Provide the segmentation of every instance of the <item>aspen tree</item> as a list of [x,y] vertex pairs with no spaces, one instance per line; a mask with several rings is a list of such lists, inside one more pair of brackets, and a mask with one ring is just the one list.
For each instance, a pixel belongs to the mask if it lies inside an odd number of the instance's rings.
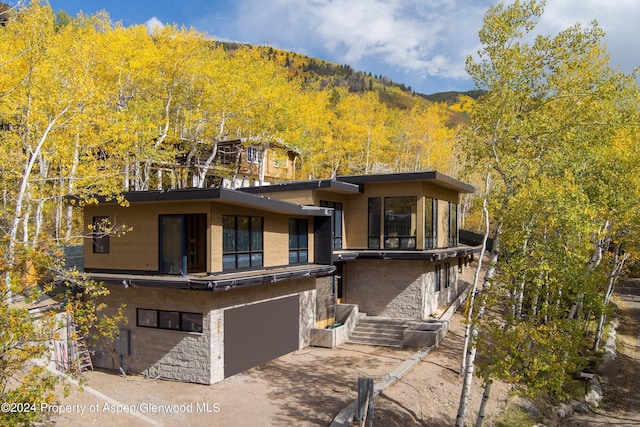
[[[634,211],[636,186],[631,190],[620,190],[622,170],[631,171],[628,160],[623,155],[602,156],[619,142],[621,133],[637,134],[638,112],[638,90],[634,75],[625,75],[609,67],[602,41],[603,34],[596,22],[585,28],[577,24],[553,36],[538,36],[529,44],[528,38],[543,10],[543,2],[526,1],[489,8],[479,34],[483,47],[478,61],[469,58],[467,68],[479,88],[487,91],[474,107],[464,149],[468,163],[491,167],[497,178],[491,195],[493,222],[501,225],[495,233],[501,248],[495,276],[476,317],[479,330],[478,351],[484,355],[478,371],[487,383],[496,377],[526,385],[530,393],[542,391],[560,397],[564,395],[566,381],[584,362],[589,346],[585,343],[588,322],[593,314],[602,310],[607,266],[613,261],[606,251],[607,243],[620,238],[631,244],[624,231],[637,224],[637,216],[631,218],[627,212]],[[628,141],[630,150],[637,166],[637,142]],[[464,422],[464,406],[461,398],[458,426]]]

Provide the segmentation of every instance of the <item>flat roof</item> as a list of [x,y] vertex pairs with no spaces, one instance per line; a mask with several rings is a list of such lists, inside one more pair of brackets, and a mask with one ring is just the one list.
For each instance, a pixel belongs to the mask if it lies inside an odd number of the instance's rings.
[[[302,205],[292,203],[239,191],[221,188],[190,188],[186,189],[158,190],[127,192],[121,193],[125,200],[131,203],[155,202],[218,201],[233,205],[255,208],[267,211],[299,215],[316,216],[330,216],[332,210],[328,208]],[[105,197],[98,197],[99,203],[116,203],[116,200],[109,200]]]
[[419,171],[417,172],[410,172],[382,174],[364,175],[338,176],[336,179],[340,181],[356,184],[395,182],[410,181],[435,181],[439,186],[457,191],[461,193],[474,193],[475,189],[472,185],[468,184],[436,171]]
[[321,189],[337,193],[350,194],[356,194],[361,192],[360,186],[353,183],[345,182],[334,179],[318,179],[316,180],[288,181],[261,186],[238,188],[237,190],[253,194],[259,194],[275,192],[289,191],[308,190]]

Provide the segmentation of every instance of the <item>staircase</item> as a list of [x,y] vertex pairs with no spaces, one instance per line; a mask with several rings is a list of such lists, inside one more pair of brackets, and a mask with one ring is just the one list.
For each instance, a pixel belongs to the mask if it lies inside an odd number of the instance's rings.
[[353,331],[350,336],[348,343],[403,348],[403,331],[408,328],[414,325],[416,321],[408,319],[402,319],[383,317],[372,317],[364,316],[359,319]]

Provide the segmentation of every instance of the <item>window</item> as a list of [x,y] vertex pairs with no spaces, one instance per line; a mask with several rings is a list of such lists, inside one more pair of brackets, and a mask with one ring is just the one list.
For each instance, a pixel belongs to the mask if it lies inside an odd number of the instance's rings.
[[235,216],[223,215],[223,270],[254,268],[263,266],[263,217]]
[[424,225],[425,229],[424,234],[424,249],[432,249],[437,247],[437,228],[438,200],[430,197],[425,197],[425,216]]
[[143,309],[137,308],[137,326],[140,326],[156,328],[158,327],[158,317],[157,310]]
[[261,158],[260,153],[260,149],[257,147],[251,146],[247,148],[247,157],[246,155],[247,162],[254,163],[260,163]]
[[453,247],[458,246],[458,205],[450,202],[448,212],[449,225],[448,246]]
[[441,289],[441,271],[442,267],[441,265],[437,265],[435,266],[434,277],[435,292],[439,292]]
[[158,328],[163,329],[169,329],[180,330],[180,313],[176,311],[162,311],[158,310]]
[[308,220],[304,219],[289,219],[289,264],[308,263]]
[[218,149],[217,155],[219,163],[224,164],[229,164],[233,163],[235,159],[234,152],[234,147],[228,143],[223,145],[218,145],[217,151]]
[[380,249],[380,228],[382,225],[382,202],[380,197],[373,197],[369,199],[369,242],[368,247],[371,249]]
[[332,249],[342,249],[342,241],[343,205],[341,202],[325,201],[320,201],[320,206],[323,207],[333,208],[332,219]]
[[159,215],[160,257],[159,271],[164,274],[185,274],[206,271],[206,233],[207,227],[206,214],[180,214],[176,215]]
[[110,237],[107,233],[110,224],[108,216],[99,216],[97,217],[93,217],[91,230],[93,245],[93,253],[108,254],[110,250]]
[[391,249],[416,249],[416,232],[417,220],[416,216],[417,206],[417,197],[413,196],[407,197],[388,197],[384,199],[384,210],[385,214],[384,223],[384,247]]
[[136,326],[143,327],[173,330],[188,332],[202,332],[203,328],[203,318],[201,313],[196,313],[173,311],[137,308],[137,319]]
[[445,263],[444,266],[444,281],[443,279],[444,287],[445,289],[450,287],[451,283],[451,278],[450,274],[451,270],[451,266],[450,263]]

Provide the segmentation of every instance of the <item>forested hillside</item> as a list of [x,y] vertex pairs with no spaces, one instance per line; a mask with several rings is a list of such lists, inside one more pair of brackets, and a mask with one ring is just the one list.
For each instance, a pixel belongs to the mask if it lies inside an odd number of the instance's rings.
[[[174,163],[177,158],[187,159],[199,167],[216,168],[212,162],[219,142],[240,139],[247,146],[265,146],[275,141],[299,153],[296,178],[324,178],[344,174],[376,173],[433,169],[456,176],[459,164],[453,148],[460,119],[469,105],[468,98],[455,105],[430,102],[387,80],[355,72],[350,68],[271,48],[217,42],[194,30],[168,26],[150,35],[144,25],[128,27],[112,23],[106,15],[71,17],[63,13],[54,14],[48,5],[33,4],[18,12],[12,10],[2,31],[0,90],[1,157],[12,160],[3,164],[3,178],[22,181],[22,185],[8,190],[21,200],[18,209],[29,209],[39,225],[35,228],[23,227],[25,239],[36,238],[41,231],[42,218],[53,218],[54,235],[70,236],[71,228],[62,199],[65,194],[116,194],[121,191],[173,187],[183,171]],[[23,214],[6,209],[7,217]]]

